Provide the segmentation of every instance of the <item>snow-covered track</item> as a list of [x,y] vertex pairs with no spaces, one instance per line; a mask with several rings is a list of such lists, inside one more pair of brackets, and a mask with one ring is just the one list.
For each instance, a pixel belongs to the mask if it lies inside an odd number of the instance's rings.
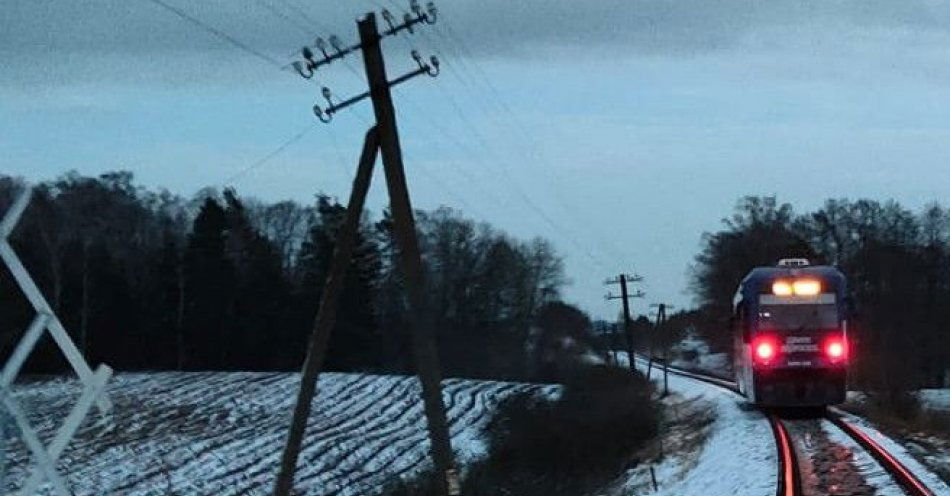
[[910,496],[936,496],[931,490],[903,464],[870,436],[856,426],[848,422],[838,413],[834,411],[828,411],[824,417],[857,443],[878,462]]
[[[776,445],[778,465],[777,469],[776,496],[799,496],[803,495],[799,466],[794,444],[791,439],[785,426],[776,414],[767,411],[765,414],[771,426]],[[703,382],[739,395],[739,390],[736,384],[723,378],[669,366],[668,369],[669,373]],[[642,363],[646,358],[640,357]]]
[[[106,494],[161,496],[166,494],[265,495],[271,490],[300,375],[288,373],[160,372],[117,375],[108,392],[115,401],[115,426],[107,430],[87,422],[81,428],[77,437],[64,454],[63,467],[75,496]],[[389,482],[400,477],[410,477],[428,466],[428,442],[418,380],[413,377],[330,373],[322,374],[301,455],[296,484],[299,494],[311,496],[347,496],[376,494]],[[481,438],[498,406],[515,395],[535,393],[547,396],[557,391],[557,386],[504,382],[446,379],[442,386],[453,443],[463,464],[482,454]],[[14,394],[28,406],[30,419],[44,437],[52,436],[53,420],[64,414],[71,396],[79,392],[74,381],[54,379],[17,385]],[[6,487],[0,487],[2,495],[22,484],[28,454],[21,444],[15,443]]]
[[[854,441],[877,461],[880,465],[909,496],[936,496],[935,492],[930,489],[896,457],[870,436],[858,427],[850,423],[835,409],[829,409],[823,416]],[[769,412],[768,417],[776,437],[776,445],[779,452],[779,480],[777,492],[778,496],[797,496],[803,494],[800,473],[793,443],[783,422],[775,413]],[[735,383],[715,376],[669,367],[670,373],[695,379],[737,393],[738,389]]]

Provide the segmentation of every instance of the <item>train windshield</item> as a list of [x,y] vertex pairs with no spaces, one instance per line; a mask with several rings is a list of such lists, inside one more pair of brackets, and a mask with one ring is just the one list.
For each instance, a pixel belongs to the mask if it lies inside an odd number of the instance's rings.
[[758,328],[763,329],[786,330],[814,330],[836,328],[839,324],[837,305],[833,304],[797,304],[793,305],[759,305]]

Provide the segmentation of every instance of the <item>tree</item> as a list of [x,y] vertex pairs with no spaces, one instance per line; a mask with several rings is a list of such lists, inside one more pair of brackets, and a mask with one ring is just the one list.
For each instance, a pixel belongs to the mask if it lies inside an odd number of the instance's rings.
[[793,227],[794,213],[790,203],[778,204],[776,197],[758,197],[748,196],[739,201],[732,217],[724,220],[725,229],[712,233],[704,233],[702,251],[696,256],[692,274],[691,288],[700,306],[706,315],[705,324],[699,330],[717,351],[731,351],[731,336],[728,324],[732,311],[732,298],[743,277],[754,267],[775,264],[780,258],[793,257],[816,258],[816,253],[807,242]]
[[547,303],[540,308],[527,349],[534,367],[532,378],[536,380],[549,381],[563,380],[579,367],[589,365],[591,361],[598,362],[602,360],[602,346],[594,332],[588,315],[573,305],[558,301]]
[[227,222],[225,212],[215,199],[207,197],[194,221],[192,233],[189,237],[184,258],[186,304],[184,318],[186,368],[202,368],[219,369],[226,366],[234,349],[228,330],[232,313],[233,295],[235,278],[233,266],[227,258],[225,252]]
[[[381,262],[378,248],[365,226],[358,233],[352,260],[347,271],[336,322],[328,347],[326,367],[332,370],[366,370],[377,369],[381,364],[380,330],[377,326],[373,303]],[[345,213],[345,207],[321,194],[317,202],[317,218],[300,250],[301,279],[302,285],[298,294],[298,300],[303,311],[301,320],[309,331],[316,313],[329,269],[337,238]]]

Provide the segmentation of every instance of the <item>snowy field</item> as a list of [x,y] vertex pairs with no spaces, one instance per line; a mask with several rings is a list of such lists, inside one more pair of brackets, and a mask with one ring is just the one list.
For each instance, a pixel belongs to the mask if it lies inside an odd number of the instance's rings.
[[[173,373],[121,374],[112,379],[108,390],[115,405],[113,426],[105,429],[88,420],[62,457],[60,468],[75,495],[160,495],[175,494],[226,495],[269,494],[273,483],[299,380],[297,374],[277,373]],[[418,382],[414,377],[325,374],[320,379],[318,398],[311,416],[297,474],[297,486],[305,495],[374,495],[389,478],[411,475],[426,467],[428,444]],[[485,451],[480,439],[498,403],[516,393],[556,394],[556,386],[446,379],[444,394],[454,446],[462,463],[475,459]],[[74,381],[54,380],[17,387],[16,395],[30,413],[31,422],[48,441],[79,391]],[[8,494],[24,480],[25,447],[16,440],[3,494]]]

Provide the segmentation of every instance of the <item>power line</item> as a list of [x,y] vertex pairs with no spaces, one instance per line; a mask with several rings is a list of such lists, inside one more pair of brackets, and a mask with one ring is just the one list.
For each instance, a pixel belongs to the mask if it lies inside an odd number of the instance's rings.
[[[477,127],[464,114],[455,98],[450,95],[437,81],[438,88],[448,100],[464,125],[468,127],[474,137],[480,144],[479,149],[487,151],[493,163],[505,177],[507,183],[525,203],[548,223],[556,232],[561,233],[562,229],[555,226],[553,222],[529,196],[520,186],[518,182],[510,175],[506,162],[492,152],[494,147],[490,146]],[[476,91],[478,90],[473,71],[466,69],[469,81],[456,69],[454,63],[449,62],[445,64],[456,79],[464,86]],[[499,93],[482,72],[481,77],[495,96],[493,100],[513,117],[513,113],[501,98]],[[478,108],[497,125],[506,122],[511,126],[511,120],[499,120],[497,116],[487,110],[482,101],[476,96],[474,100]],[[569,236],[570,241],[583,252],[602,269],[606,267],[589,249],[580,247],[575,236]],[[422,35],[430,46],[441,58],[445,58],[435,42],[427,33],[423,32]],[[559,204],[567,212],[572,211],[565,204],[557,188],[553,188]],[[450,48],[454,45],[461,46],[461,43],[454,40],[448,40],[436,25],[436,33],[449,43]],[[538,147],[530,138],[522,125],[518,130],[527,142],[531,142],[536,150]],[[460,68],[466,68],[465,58],[456,48],[454,55],[461,63]],[[525,162],[530,162],[530,156],[523,149],[519,148],[520,154],[525,158]],[[392,0],[386,1],[398,10],[405,10]],[[375,4],[382,7],[379,0],[370,0]],[[596,237],[601,237],[598,232]]]
[[263,165],[281,153],[287,148],[301,139],[316,127],[315,123],[310,123],[299,132],[291,137],[271,152],[252,163],[231,176],[224,181],[224,186],[231,185],[237,179],[257,168]]
[[270,12],[273,16],[283,20],[291,24],[295,28],[309,37],[315,33],[309,28],[305,27],[297,20],[293,17],[279,10],[273,5],[264,0],[256,0],[257,4],[263,7]]
[[[556,235],[565,239],[589,259],[600,270],[607,268],[604,262],[594,255],[592,251],[578,242],[578,236],[571,236],[564,232],[563,227],[558,225],[527,193],[509,171],[505,161],[493,153],[493,148],[474,124],[465,115],[455,98],[437,82],[438,89],[449,102],[462,123],[471,131],[471,135],[479,144],[478,149],[487,151],[490,160],[505,178],[504,182],[524,204],[546,223]],[[450,136],[447,130],[440,129],[441,133],[446,136],[457,146],[466,150],[469,155],[476,158],[482,165],[486,165],[486,161],[475,149],[466,146]],[[433,50],[442,58],[442,53],[428,34],[422,31],[422,35]],[[455,70],[454,66],[451,62],[448,66],[454,77],[464,85],[471,86],[465,82],[459,72]],[[399,10],[406,11],[392,0],[387,0],[390,5]],[[496,119],[482,107],[482,111],[488,117],[497,123]],[[386,8],[377,0],[370,0],[381,8]],[[401,40],[410,48],[407,40]]]
[[314,18],[310,16],[302,9],[287,0],[278,0],[276,1],[288,9],[291,10],[299,16],[306,22],[316,26],[320,29],[326,31],[330,31],[330,29],[324,24]]
[[[481,99],[475,99],[483,113],[498,125],[504,124],[520,135],[523,141],[519,142],[522,147],[516,147],[525,159],[525,163],[531,163],[530,157],[522,148],[525,142],[539,155],[543,155],[543,151],[527,131],[517,114],[513,111],[485,73],[474,60],[474,56],[456,34],[446,19],[444,23],[444,30],[436,26],[435,33],[443,39],[452,50],[460,62],[460,67],[465,70],[471,82],[466,83],[458,72],[454,68],[452,64],[446,64],[455,77],[465,85],[476,90],[479,85],[488,90],[493,98]],[[559,187],[554,182],[546,181],[554,194],[553,198],[567,214],[574,211],[566,205]],[[484,100],[491,101],[498,110],[507,115],[507,119],[499,119],[486,109],[482,104]],[[599,239],[609,239],[591,225],[575,220],[578,225],[584,226]],[[607,245],[616,257],[622,258],[622,254],[611,239],[608,243],[599,243],[600,246]]]
[[224,40],[238,48],[265,61],[270,64],[282,69],[284,65],[275,59],[253,48],[221,30],[210,25],[174,6],[169,4],[162,0],[147,0],[153,3],[200,27],[206,31]]
[[[497,168],[506,179],[502,182],[508,186],[518,199],[539,217],[551,230],[556,236],[571,245],[592,262],[594,268],[601,270],[607,269],[605,263],[597,257],[577,240],[578,237],[565,232],[563,226],[559,226],[519,185],[517,181],[502,164],[502,160],[491,152],[492,148],[484,139],[475,127],[465,118],[456,104],[456,111],[472,132],[472,137],[479,142],[479,147],[472,147],[457,139],[447,131],[452,126],[440,126],[432,124],[435,129],[448,139],[449,143],[462,150],[464,154],[476,160],[486,169],[489,161],[499,164]],[[471,174],[460,167],[458,169],[474,182],[478,180]],[[487,150],[490,155],[487,160],[478,150]],[[414,104],[410,99],[404,100],[414,106]],[[444,88],[438,87],[441,91],[445,92]],[[422,112],[418,114],[425,116]]]

